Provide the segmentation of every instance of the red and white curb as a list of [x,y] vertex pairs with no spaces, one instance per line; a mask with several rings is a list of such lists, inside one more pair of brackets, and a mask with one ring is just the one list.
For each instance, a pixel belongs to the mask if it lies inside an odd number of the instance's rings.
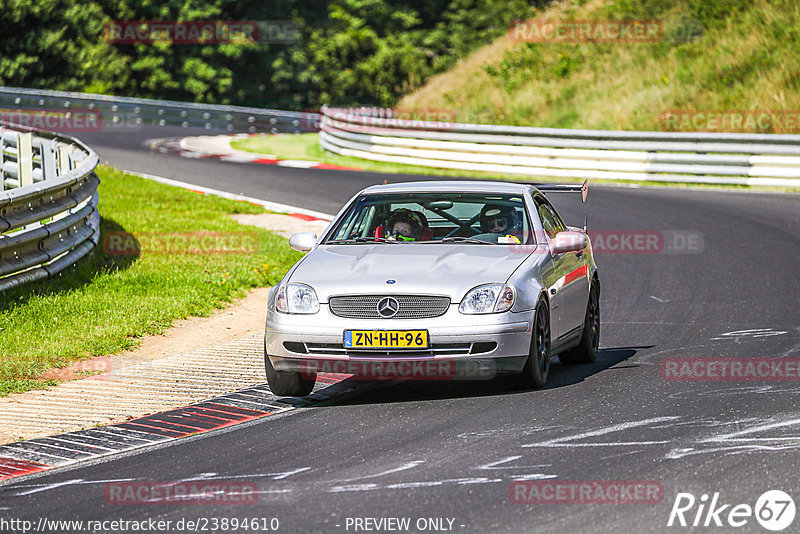
[[326,226],[334,219],[335,215],[325,213],[294,206],[274,202],[205,187],[185,182],[148,174],[125,170],[124,172],[150,180],[169,185],[182,188],[195,193],[211,195],[232,200],[249,203],[254,205],[261,206],[270,211],[282,213],[307,221],[318,221]]
[[121,423],[42,438],[33,439],[0,446],[0,481],[2,481],[142,448],[156,444],[209,432],[285,412],[301,407],[312,406],[355,391],[351,384],[342,382],[350,375],[332,374],[319,374],[314,392],[304,398],[281,398],[271,393],[266,385],[254,386],[184,407],[146,416]]
[[249,137],[249,134],[236,134],[232,135],[204,136],[177,138],[169,138],[148,140],[151,149],[161,153],[177,155],[182,157],[196,159],[210,159],[238,163],[250,163],[275,165],[287,167],[311,169],[341,170],[358,171],[363,169],[320,162],[305,160],[282,159],[272,155],[250,153],[230,147],[230,141]]

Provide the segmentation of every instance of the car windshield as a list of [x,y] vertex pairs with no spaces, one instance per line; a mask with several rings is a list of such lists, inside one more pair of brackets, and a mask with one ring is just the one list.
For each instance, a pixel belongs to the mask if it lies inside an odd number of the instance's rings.
[[442,193],[374,194],[362,195],[340,219],[324,244],[346,244],[381,243],[388,244],[467,243],[485,245],[529,244],[532,240],[528,215],[521,195],[446,192]]

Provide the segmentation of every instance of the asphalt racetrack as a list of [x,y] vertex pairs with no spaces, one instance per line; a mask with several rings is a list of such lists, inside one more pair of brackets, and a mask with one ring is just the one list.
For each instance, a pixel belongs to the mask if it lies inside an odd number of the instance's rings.
[[[661,362],[689,358],[800,359],[800,196],[702,190],[607,187],[592,185],[588,198],[589,227],[605,244],[594,248],[602,283],[600,356],[594,364],[566,367],[554,360],[548,385],[544,390],[517,391],[503,378],[480,382],[366,384],[352,396],[210,434],[0,485],[0,508],[7,517],[31,520],[162,520],[240,518],[278,518],[280,532],[394,532],[388,518],[409,519],[409,531],[496,532],[684,532],[677,519],[667,527],[678,494],[691,494],[697,502],[682,515],[690,526],[697,516],[703,532],[766,532],[752,514],[736,529],[727,514],[740,503],[752,508],[767,489],[800,496],[800,390],[796,379],[762,379],[687,381],[669,379]],[[122,134],[85,134],[81,139],[117,167],[334,214],[349,197],[367,185],[416,177],[194,160],[149,152],[142,142],[149,138],[186,135],[186,130],[162,128]],[[119,480],[149,481],[230,480],[257,484],[258,501],[249,505],[140,504],[122,506],[107,502],[104,485]],[[514,486],[534,482],[598,481],[593,487],[615,481],[645,481],[660,489],[659,497],[646,503],[568,502],[571,498],[552,498],[532,504],[529,493],[515,493]],[[582,225],[584,207],[571,195],[553,195],[554,202],[568,223]],[[657,247],[634,250],[636,235],[657,235]],[[706,513],[713,498],[724,510],[710,519]],[[786,532],[798,532],[797,517]]]

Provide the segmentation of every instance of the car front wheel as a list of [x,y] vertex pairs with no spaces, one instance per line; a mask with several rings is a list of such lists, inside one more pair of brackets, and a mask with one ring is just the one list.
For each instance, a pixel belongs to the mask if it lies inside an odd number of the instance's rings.
[[283,371],[276,370],[265,351],[265,367],[268,385],[273,394],[280,396],[286,396],[301,397],[310,394],[315,384],[316,379],[316,375],[305,375],[299,372]]

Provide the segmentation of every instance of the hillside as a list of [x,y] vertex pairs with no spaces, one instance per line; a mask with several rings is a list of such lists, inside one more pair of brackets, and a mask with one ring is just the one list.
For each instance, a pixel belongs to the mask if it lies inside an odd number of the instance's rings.
[[[468,122],[598,129],[742,131],[800,133],[800,6],[793,0],[716,0],[710,3],[693,0],[568,0],[536,13],[535,19],[587,21],[618,20],[655,20],[662,24],[663,35],[655,42],[515,42],[508,33],[482,48],[401,100],[397,107],[446,109],[455,111],[459,122]],[[681,121],[665,122],[667,110]],[[740,126],[735,117],[744,118]]]

